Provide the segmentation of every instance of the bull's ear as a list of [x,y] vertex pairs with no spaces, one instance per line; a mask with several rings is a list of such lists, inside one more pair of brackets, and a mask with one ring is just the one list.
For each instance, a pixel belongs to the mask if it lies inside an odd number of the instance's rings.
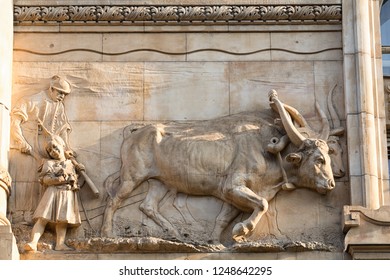
[[297,164],[301,163],[302,157],[301,153],[291,153],[286,156],[286,161],[290,163]]

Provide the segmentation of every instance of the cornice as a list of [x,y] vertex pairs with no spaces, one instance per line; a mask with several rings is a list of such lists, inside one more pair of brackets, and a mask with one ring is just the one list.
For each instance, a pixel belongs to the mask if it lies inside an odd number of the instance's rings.
[[222,5],[188,5],[184,6],[162,5],[157,6],[143,5],[106,6],[92,5],[77,6],[73,5],[67,6],[14,6],[14,21],[15,25],[43,25],[48,24],[78,25],[81,23],[105,25],[118,24],[130,25],[135,24],[164,24],[168,25],[189,24],[252,24],[340,24],[342,17],[342,6],[335,4],[333,5]]

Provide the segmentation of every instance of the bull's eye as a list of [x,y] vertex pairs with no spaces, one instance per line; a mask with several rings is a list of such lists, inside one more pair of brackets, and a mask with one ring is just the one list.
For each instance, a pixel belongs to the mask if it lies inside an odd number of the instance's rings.
[[331,154],[335,153],[335,150],[333,148],[329,148],[329,152],[327,153]]
[[323,157],[319,157],[316,159],[316,163],[319,165],[324,165],[325,163],[325,159]]

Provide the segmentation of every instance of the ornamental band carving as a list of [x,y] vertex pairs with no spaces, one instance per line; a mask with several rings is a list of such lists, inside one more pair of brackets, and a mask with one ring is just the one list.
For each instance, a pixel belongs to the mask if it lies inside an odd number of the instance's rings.
[[16,23],[39,22],[59,22],[69,24],[80,21],[87,22],[98,22],[147,23],[164,22],[170,24],[190,22],[210,23],[219,22],[238,23],[242,21],[260,24],[272,21],[286,21],[290,23],[295,21],[301,24],[306,22],[311,23],[331,22],[340,23],[342,16],[342,10],[341,5],[307,5],[303,6],[295,5],[267,5],[245,6],[216,5],[212,6],[48,6],[14,6],[14,19]]

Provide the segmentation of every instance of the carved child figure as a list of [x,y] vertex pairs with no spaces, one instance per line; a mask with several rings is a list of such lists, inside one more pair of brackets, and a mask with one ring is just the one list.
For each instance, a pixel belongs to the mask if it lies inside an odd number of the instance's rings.
[[85,169],[81,164],[75,166],[71,160],[66,158],[64,150],[66,145],[60,136],[53,135],[52,140],[47,143],[46,150],[51,159],[45,161],[41,169],[39,177],[40,182],[45,188],[44,194],[38,205],[33,217],[35,224],[32,230],[31,241],[25,245],[25,251],[36,251],[38,242],[44,231],[48,223],[54,223],[56,231],[56,243],[55,250],[73,250],[65,244],[65,240],[67,228],[79,226],[81,222],[77,197],[78,185],[78,176],[76,172]]

